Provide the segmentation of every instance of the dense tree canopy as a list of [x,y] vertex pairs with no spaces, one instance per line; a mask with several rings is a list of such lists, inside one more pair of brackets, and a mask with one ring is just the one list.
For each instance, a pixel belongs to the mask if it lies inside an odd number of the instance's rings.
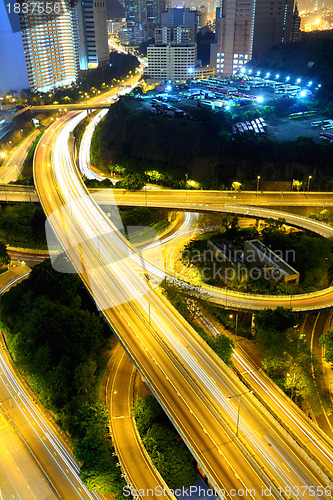
[[136,421],[137,427],[144,444],[154,464],[162,475],[166,482],[170,488],[178,488],[184,486],[188,486],[194,483],[196,479],[195,463],[191,454],[178,435],[156,400],[151,396],[144,396],[140,398],[137,398],[133,409],[133,414]]
[[304,337],[295,326],[297,319],[292,310],[279,307],[274,310],[268,309],[257,312],[255,317],[256,341],[262,356],[262,366],[271,378],[297,402],[305,411],[317,413],[322,411],[322,404],[329,405],[329,400],[321,388],[322,373],[317,360],[309,348]]
[[319,344],[325,348],[325,360],[328,362],[333,363],[333,331],[329,331],[323,334],[322,334],[319,340]]
[[25,374],[31,386],[45,405],[55,413],[61,426],[71,434],[76,457],[82,464],[80,474],[87,487],[96,491],[117,495],[121,493],[124,483],[120,476],[120,471],[113,456],[114,451],[108,430],[108,420],[105,408],[98,402],[100,387],[100,378],[105,368],[107,360],[105,352],[109,347],[110,331],[96,311],[95,307],[76,274],[57,273],[52,267],[50,261],[47,260],[33,268],[28,279],[13,288],[1,298],[0,319],[6,333],[6,339],[12,354],[19,367]]

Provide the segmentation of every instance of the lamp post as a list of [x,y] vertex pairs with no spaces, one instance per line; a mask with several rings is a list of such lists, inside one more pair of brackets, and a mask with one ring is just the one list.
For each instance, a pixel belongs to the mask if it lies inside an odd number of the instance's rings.
[[[238,329],[238,313],[236,313],[235,320],[235,335],[237,335]],[[230,318],[232,319],[233,318],[233,314],[230,314],[229,317]]]
[[293,190],[295,179],[293,179],[292,182],[291,187],[292,192]]
[[260,180],[260,176],[257,176],[257,189],[256,194],[258,197],[259,186]]
[[226,399],[231,399],[235,397],[239,398],[238,399],[237,419],[236,429],[236,433],[235,434],[237,438],[238,436],[239,425],[240,417],[240,408],[241,398],[243,395],[253,393],[252,389],[248,391],[244,392],[237,395],[231,396],[230,396]]
[[151,287],[150,283],[150,279],[148,274],[146,271],[144,274],[149,290],[148,293],[148,315],[149,325],[151,325],[151,316],[150,299],[150,295],[149,295]]
[[311,174],[310,176],[309,174],[308,181],[308,186],[307,190],[309,193],[310,182],[312,178]]
[[188,177],[188,173],[185,173],[185,181],[186,179],[185,185],[186,195],[187,197],[187,189]]

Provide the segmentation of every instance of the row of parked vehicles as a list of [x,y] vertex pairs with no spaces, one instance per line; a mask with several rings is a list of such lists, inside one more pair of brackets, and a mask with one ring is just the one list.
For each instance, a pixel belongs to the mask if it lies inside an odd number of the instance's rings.
[[333,128],[333,120],[329,119],[324,119],[326,120],[321,120],[315,121],[311,123],[311,127],[320,127],[322,130],[331,129]]

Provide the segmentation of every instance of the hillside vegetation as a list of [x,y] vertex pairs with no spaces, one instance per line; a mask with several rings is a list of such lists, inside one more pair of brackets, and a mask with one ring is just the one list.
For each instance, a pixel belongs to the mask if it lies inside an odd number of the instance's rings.
[[222,112],[212,114],[209,110],[195,109],[191,110],[192,120],[152,115],[132,97],[124,97],[111,107],[103,123],[96,130],[92,145],[92,161],[94,165],[109,172],[117,165],[125,175],[136,173],[144,176],[145,172],[158,171],[160,184],[175,187],[184,187],[185,176],[187,172],[191,178],[200,182],[203,188],[223,189],[237,178],[243,181],[255,179],[259,172],[264,177],[273,180],[305,179],[307,175],[312,175],[317,188],[330,189],[329,177],[331,170],[331,160],[333,148],[332,144],[318,144],[312,138],[301,137],[296,140],[276,143],[264,137],[255,137],[251,134],[247,135],[231,135],[230,114]]

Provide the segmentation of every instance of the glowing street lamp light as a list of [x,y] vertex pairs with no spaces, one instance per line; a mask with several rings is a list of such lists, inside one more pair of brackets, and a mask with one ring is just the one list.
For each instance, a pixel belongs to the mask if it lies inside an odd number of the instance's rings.
[[[235,335],[237,335],[238,327],[238,313],[236,313],[235,318]],[[233,318],[233,314],[230,314],[229,317],[231,319]]]
[[275,78],[277,79],[281,76],[279,74],[276,74]]

